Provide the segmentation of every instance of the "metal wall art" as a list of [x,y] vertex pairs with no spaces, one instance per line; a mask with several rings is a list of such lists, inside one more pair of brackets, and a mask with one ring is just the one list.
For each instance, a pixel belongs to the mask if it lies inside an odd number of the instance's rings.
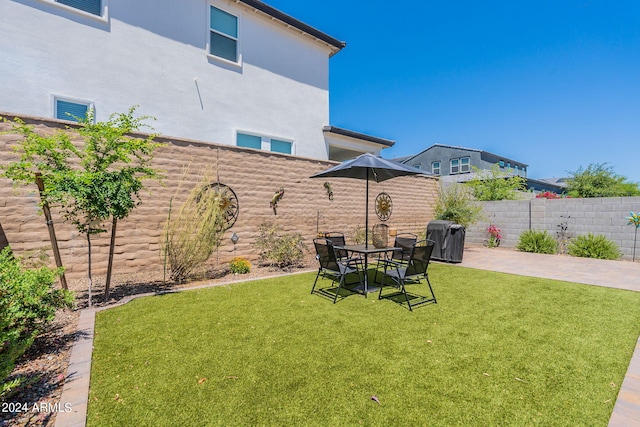
[[[214,191],[213,199],[220,207],[223,213],[223,230],[229,230],[235,223],[239,214],[239,201],[234,191],[227,185],[220,183],[213,183],[206,187],[204,191]],[[196,199],[197,203],[200,198]]]
[[277,215],[277,205],[279,201],[283,198],[284,194],[284,188],[281,187],[280,189],[276,191],[270,203],[270,207],[273,209],[274,215]]
[[375,199],[375,210],[378,217],[381,221],[385,221],[389,219],[391,215],[392,211],[392,207],[393,205],[391,197],[385,192],[381,192]]
[[325,190],[326,188],[327,195],[329,200],[332,201],[333,199],[333,193],[331,184],[329,182],[325,182],[324,185]]

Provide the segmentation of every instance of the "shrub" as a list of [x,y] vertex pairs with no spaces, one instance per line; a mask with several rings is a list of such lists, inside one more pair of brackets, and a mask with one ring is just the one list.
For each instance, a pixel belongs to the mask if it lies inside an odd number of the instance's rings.
[[528,230],[521,233],[519,237],[519,241],[516,247],[519,250],[525,252],[541,253],[546,254],[553,254],[557,253],[558,247],[558,242],[546,231]]
[[440,220],[449,220],[466,227],[478,221],[481,217],[482,207],[474,203],[473,198],[468,189],[464,188],[456,184],[448,187],[442,187],[435,205],[435,219]]
[[245,274],[250,272],[251,266],[250,262],[244,258],[240,257],[236,257],[230,261],[229,266],[231,272],[235,274]]
[[272,223],[262,223],[259,228],[259,236],[254,244],[255,248],[259,250],[260,254],[260,258],[262,262],[282,269],[286,269],[300,264],[304,258],[304,254],[306,247],[303,241],[304,239],[300,233],[288,234],[281,234],[280,227]]
[[[188,194],[187,199],[175,214],[170,211],[164,232],[163,253],[169,262],[170,270],[170,279],[177,282],[182,282],[206,263],[214,251],[219,245],[224,231],[225,219],[224,202],[217,191],[210,186],[211,178],[209,172],[204,171],[200,181]],[[179,187],[178,192],[184,191]]]
[[573,256],[580,257],[614,260],[620,258],[621,253],[617,245],[612,241],[608,239],[603,235],[596,235],[589,233],[586,235],[582,235],[577,237],[568,244],[568,253]]
[[25,269],[19,259],[13,257],[9,247],[5,247],[0,253],[0,380],[2,382],[2,392],[5,393],[9,387],[5,382],[6,377],[10,374],[17,359],[28,349],[39,332],[53,319],[58,308],[73,307],[73,295],[69,291],[53,289],[53,283],[62,270],[43,267],[35,269]]

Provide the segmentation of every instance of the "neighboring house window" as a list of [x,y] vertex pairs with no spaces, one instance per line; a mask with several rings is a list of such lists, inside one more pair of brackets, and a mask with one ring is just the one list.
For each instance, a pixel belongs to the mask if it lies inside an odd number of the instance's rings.
[[431,170],[434,175],[440,175],[441,173],[441,163],[438,161],[434,162],[432,162],[431,166]]
[[412,165],[413,167],[417,169],[421,169],[421,164],[416,164]]
[[237,146],[256,149],[265,149],[274,152],[289,154],[293,154],[293,144],[292,142],[271,138],[241,133],[237,133]]
[[459,159],[451,159],[450,162],[450,173],[453,174],[457,174],[460,172],[459,163]]
[[73,121],[78,121],[78,119],[82,119],[86,118],[88,110],[91,107],[91,103],[86,103],[61,99],[55,99],[54,115],[57,119]]
[[470,172],[470,159],[469,157],[465,157],[460,159],[460,172],[462,173],[466,173]]
[[62,4],[84,11],[98,16],[102,16],[102,7],[101,0],[54,0],[58,3]]
[[504,168],[505,164],[504,161],[499,161],[499,166],[500,168]]
[[213,6],[210,6],[210,30],[209,53],[215,56],[234,62],[238,62],[238,18],[235,16]]
[[450,159],[450,174],[466,173],[470,171],[470,157],[465,157],[457,159]]

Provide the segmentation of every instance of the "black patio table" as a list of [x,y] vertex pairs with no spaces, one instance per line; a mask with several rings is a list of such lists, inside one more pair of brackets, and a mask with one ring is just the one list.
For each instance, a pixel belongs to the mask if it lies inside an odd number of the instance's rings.
[[380,289],[376,287],[368,287],[368,256],[372,254],[382,254],[382,253],[402,251],[402,248],[393,246],[379,248],[362,244],[357,244],[355,245],[349,245],[333,246],[339,250],[344,250],[351,253],[355,253],[364,255],[364,284],[356,286],[353,289],[367,296],[368,293],[377,291]]

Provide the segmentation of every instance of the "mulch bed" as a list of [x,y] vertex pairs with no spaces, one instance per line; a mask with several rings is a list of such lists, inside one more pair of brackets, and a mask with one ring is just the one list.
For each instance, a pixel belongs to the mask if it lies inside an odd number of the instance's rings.
[[[69,288],[76,293],[76,310],[59,310],[47,330],[37,337],[34,343],[18,361],[8,380],[19,378],[24,379],[24,385],[0,402],[0,427],[54,426],[56,412],[65,410],[60,400],[71,351],[77,338],[77,328],[80,310],[88,307],[87,279],[69,281]],[[210,270],[202,277],[198,277],[183,284],[177,284],[163,281],[162,275],[144,273],[124,276],[114,276],[109,301],[104,303],[104,283],[99,280],[94,281],[92,293],[92,307],[103,307],[112,305],[131,295],[162,292],[189,288],[209,284],[228,282],[234,280],[248,280],[280,274],[284,271],[270,267],[253,265],[250,273],[236,276],[230,273],[226,267]],[[309,257],[298,267],[291,271],[298,271],[315,268],[316,262],[314,258]]]

